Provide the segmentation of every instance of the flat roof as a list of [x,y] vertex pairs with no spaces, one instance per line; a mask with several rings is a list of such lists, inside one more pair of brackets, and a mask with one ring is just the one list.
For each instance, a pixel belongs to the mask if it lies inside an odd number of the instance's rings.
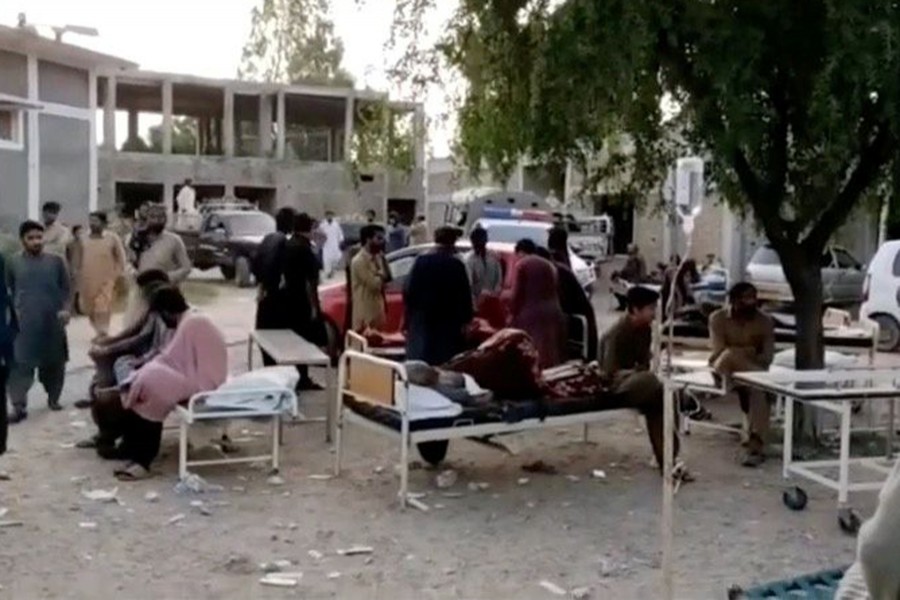
[[44,37],[28,29],[0,25],[0,49],[18,54],[33,54],[42,59],[69,66],[88,69],[96,67],[113,70],[136,68],[137,64],[118,57],[94,51],[78,46]]
[[390,106],[403,110],[414,110],[420,103],[390,100],[388,93],[370,89],[357,89],[349,87],[342,87],[306,84],[287,84],[244,80],[211,78],[187,74],[171,73],[135,69],[117,74],[117,83],[122,84],[156,86],[167,80],[173,84],[228,89],[238,94],[272,94],[283,92],[288,95],[300,95],[339,98],[352,97],[357,100],[370,101],[387,101]]

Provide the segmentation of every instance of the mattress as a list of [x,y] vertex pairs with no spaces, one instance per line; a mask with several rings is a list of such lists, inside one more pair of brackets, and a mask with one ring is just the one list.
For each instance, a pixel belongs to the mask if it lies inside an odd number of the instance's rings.
[[[627,400],[624,396],[610,393],[601,397],[578,398],[550,401],[540,399],[516,401],[494,401],[476,406],[466,406],[460,415],[452,417],[422,419],[410,422],[410,431],[421,431],[436,429],[495,423],[514,423],[535,418],[539,419],[593,412],[598,412],[628,408]],[[400,432],[401,420],[397,412],[385,407],[358,401],[351,396],[345,395],[343,405],[359,415]]]
[[[835,346],[853,348],[868,348],[872,346],[872,338],[860,335],[838,334],[825,330],[824,335],[824,345],[829,346]],[[709,337],[708,327],[704,324],[692,323],[676,323],[673,328],[674,337],[697,339],[705,339]],[[794,343],[796,339],[796,330],[777,328],[775,332],[776,343]],[[662,335],[668,335],[667,328]]]

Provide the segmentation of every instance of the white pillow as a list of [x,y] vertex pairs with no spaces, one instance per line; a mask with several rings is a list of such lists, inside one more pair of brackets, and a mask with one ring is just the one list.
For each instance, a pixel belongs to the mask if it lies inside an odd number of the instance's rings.
[[272,366],[253,370],[230,378],[217,389],[221,391],[267,388],[282,388],[294,390],[299,382],[299,374],[294,367]]

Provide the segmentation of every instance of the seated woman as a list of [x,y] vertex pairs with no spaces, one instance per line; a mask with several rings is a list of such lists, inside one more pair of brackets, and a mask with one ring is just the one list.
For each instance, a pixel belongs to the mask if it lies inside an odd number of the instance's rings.
[[[91,409],[92,417],[99,430],[97,434],[76,444],[80,448],[95,448],[102,458],[115,458],[115,443],[121,436],[121,423],[123,412],[116,373],[116,365],[127,365],[133,367],[147,362],[161,350],[171,339],[173,332],[155,313],[148,310],[135,325],[91,348],[89,354],[97,368],[89,390],[89,399],[79,402],[76,406]],[[162,271],[152,270],[141,274],[137,281],[141,293],[148,303],[154,292],[168,284],[168,276]]]
[[223,335],[210,319],[190,310],[181,292],[175,286],[168,286],[156,291],[149,305],[169,327],[175,328],[175,334],[171,342],[154,358],[127,377],[123,383],[123,405],[126,410],[123,421],[123,437],[118,454],[129,463],[114,472],[117,478],[126,481],[146,478],[149,474],[149,467],[158,454],[161,441],[163,421],[179,402],[185,401],[195,394],[216,389],[225,381],[228,371],[227,348]]

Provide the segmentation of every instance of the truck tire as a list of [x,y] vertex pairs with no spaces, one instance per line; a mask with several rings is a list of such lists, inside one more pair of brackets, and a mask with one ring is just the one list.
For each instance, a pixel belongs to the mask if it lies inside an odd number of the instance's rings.
[[253,278],[249,258],[242,256],[236,259],[235,264],[235,271],[234,278],[237,285],[241,288],[251,287],[253,284]]
[[235,266],[227,266],[223,265],[219,267],[222,274],[224,278],[228,281],[233,281],[235,278]]

